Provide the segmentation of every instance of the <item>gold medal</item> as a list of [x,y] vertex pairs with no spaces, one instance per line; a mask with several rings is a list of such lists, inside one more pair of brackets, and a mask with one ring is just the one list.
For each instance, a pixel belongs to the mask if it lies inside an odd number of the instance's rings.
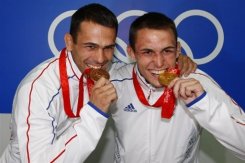
[[111,78],[110,77],[109,73],[105,70],[103,69],[91,69],[90,73],[89,74],[90,78],[95,81],[97,81],[102,77],[106,78],[107,79]]
[[177,76],[177,74],[169,72],[165,72],[160,74],[158,79],[160,84],[164,86],[168,86],[172,80],[176,78]]

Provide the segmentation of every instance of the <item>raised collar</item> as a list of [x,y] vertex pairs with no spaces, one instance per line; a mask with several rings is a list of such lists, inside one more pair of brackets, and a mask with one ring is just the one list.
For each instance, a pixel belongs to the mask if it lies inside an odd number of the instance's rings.
[[68,64],[66,65],[70,65],[68,70],[71,74],[75,75],[78,80],[80,79],[78,78],[80,78],[82,74],[75,63],[73,59],[72,55],[70,51],[67,51],[67,57],[68,55],[67,59],[68,58],[66,63]]

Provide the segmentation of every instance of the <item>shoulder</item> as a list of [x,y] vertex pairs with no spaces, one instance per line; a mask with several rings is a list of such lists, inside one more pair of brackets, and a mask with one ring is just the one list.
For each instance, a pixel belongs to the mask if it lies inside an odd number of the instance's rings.
[[110,79],[111,83],[114,85],[118,92],[124,91],[128,89],[127,88],[131,85],[132,79],[132,73],[134,65],[135,64],[129,64],[125,65],[117,69],[114,69]]
[[118,68],[113,68],[111,72],[111,79],[112,81],[117,80],[122,80],[130,78],[132,78],[132,72],[134,65],[135,64],[125,64],[123,65]]
[[59,83],[59,65],[57,56],[52,58],[48,59],[38,65],[34,68],[25,76],[21,82],[18,87],[18,90],[24,90],[34,88],[43,88],[47,89],[48,88],[52,88],[58,81]]
[[198,69],[193,73],[192,73],[187,77],[183,77],[186,78],[193,78],[197,80],[201,83],[204,88],[212,87],[213,86],[218,87],[220,88],[219,84],[208,74],[205,72],[199,69]]
[[190,74],[189,76],[185,77],[182,78],[194,78],[198,80],[205,80],[206,79],[213,80],[211,76],[210,76],[205,72],[199,69],[195,69],[197,70],[195,72]]

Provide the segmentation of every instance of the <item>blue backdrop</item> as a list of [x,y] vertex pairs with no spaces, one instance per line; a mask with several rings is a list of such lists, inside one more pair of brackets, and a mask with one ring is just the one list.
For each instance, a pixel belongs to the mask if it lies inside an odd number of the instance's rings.
[[186,53],[198,63],[199,68],[205,71],[214,78],[227,93],[244,109],[245,105],[243,94],[245,90],[243,86],[245,79],[243,75],[245,60],[244,35],[245,23],[244,19],[245,13],[243,8],[245,5],[245,1],[239,0],[227,1],[229,0],[201,0],[197,1],[193,0],[180,0],[176,1],[158,0],[139,0],[141,1],[131,0],[118,1],[114,0],[103,0],[97,1],[85,0],[81,1],[75,0],[72,1],[64,0],[21,1],[14,0],[10,1],[0,1],[0,11],[1,53],[0,75],[1,73],[0,86],[0,113],[11,113],[14,94],[19,83],[26,74],[39,63],[57,54],[64,46],[64,34],[68,31],[69,27],[70,15],[81,6],[88,3],[95,2],[101,3],[111,9],[117,15],[119,22],[119,34],[117,40],[117,50],[114,56],[125,62],[129,62],[125,53],[125,45],[128,41],[127,38],[129,25],[134,18],[146,12],[153,11],[163,12],[170,17],[175,20],[179,34],[179,39],[182,44],[184,53]]

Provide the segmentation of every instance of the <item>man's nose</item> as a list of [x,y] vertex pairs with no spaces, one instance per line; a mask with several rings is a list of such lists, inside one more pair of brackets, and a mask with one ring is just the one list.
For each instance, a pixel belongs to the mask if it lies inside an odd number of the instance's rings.
[[100,48],[99,48],[96,55],[96,59],[98,63],[103,63],[105,59],[104,50]]
[[162,67],[164,64],[164,58],[161,54],[157,53],[156,55],[155,53],[154,59],[155,65],[158,67]]

